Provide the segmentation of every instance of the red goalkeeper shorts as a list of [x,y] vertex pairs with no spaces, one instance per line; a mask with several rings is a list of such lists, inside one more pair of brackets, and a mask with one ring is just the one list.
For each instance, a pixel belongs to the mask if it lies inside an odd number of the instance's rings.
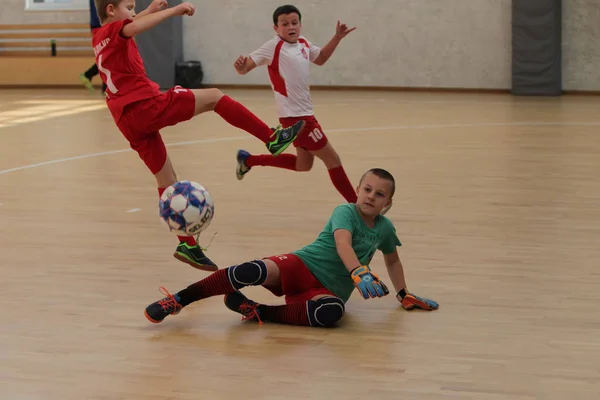
[[299,257],[293,254],[285,254],[266,258],[278,264],[280,272],[281,283],[280,287],[265,287],[277,296],[285,296],[285,300],[286,304],[299,303],[305,302],[319,295],[323,295],[336,296],[336,295],[324,287],[314,276]]

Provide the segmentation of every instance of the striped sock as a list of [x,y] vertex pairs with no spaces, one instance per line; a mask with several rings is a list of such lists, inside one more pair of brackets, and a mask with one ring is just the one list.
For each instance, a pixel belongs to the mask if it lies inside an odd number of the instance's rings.
[[228,294],[247,286],[261,285],[267,279],[267,271],[265,263],[261,260],[254,260],[219,270],[215,272],[206,278],[189,286],[178,293],[179,299],[179,303],[184,306],[196,301],[213,296]]
[[260,316],[262,320],[294,325],[311,326],[308,316],[307,309],[307,302],[297,303],[273,306],[261,305],[259,307]]

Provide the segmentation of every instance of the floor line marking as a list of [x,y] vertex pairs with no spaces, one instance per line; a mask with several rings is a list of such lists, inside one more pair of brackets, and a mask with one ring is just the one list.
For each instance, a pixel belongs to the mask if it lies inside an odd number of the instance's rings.
[[[446,129],[452,128],[495,127],[539,126],[600,126],[600,122],[591,121],[589,122],[532,122],[509,122],[487,123],[438,124],[418,125],[407,125],[378,127],[360,128],[350,128],[328,129],[326,133],[356,132],[375,131],[403,130]],[[88,154],[52,160],[1,170],[0,175],[18,171],[71,161],[134,151],[129,148]],[[184,141],[166,144],[166,147],[171,147],[198,144],[205,144],[229,141],[253,139],[254,137],[249,134],[242,136],[238,136],[188,141]]]

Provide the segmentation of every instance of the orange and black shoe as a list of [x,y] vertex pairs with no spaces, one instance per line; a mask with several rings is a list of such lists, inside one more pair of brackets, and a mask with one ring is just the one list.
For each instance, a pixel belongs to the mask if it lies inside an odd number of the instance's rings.
[[253,301],[249,299],[240,292],[236,291],[225,295],[224,302],[227,308],[242,315],[242,321],[255,321],[262,325],[263,322],[260,318],[260,312],[259,308],[260,304]]
[[175,315],[179,313],[183,307],[179,302],[180,300],[177,295],[174,296],[169,293],[164,287],[160,287],[159,291],[167,297],[153,303],[146,307],[144,314],[149,321],[153,323],[159,323],[163,321],[168,315]]

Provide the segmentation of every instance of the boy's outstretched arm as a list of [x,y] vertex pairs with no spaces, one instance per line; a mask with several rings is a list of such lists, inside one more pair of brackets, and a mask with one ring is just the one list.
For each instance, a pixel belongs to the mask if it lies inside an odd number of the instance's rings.
[[349,272],[352,279],[356,287],[365,299],[380,297],[387,295],[389,291],[384,283],[380,281],[378,276],[372,272],[368,265],[361,265],[360,261],[357,256],[352,246],[352,233],[345,229],[338,229],[334,231],[334,237],[338,254]]
[[346,24],[340,24],[340,21],[337,21],[336,32],[332,39],[321,49],[319,56],[315,59],[314,63],[320,66],[326,63],[333,53],[343,38],[356,29],[356,27],[349,29]]
[[132,37],[145,31],[157,25],[161,22],[173,16],[186,15],[192,16],[195,11],[195,7],[189,3],[182,3],[174,7],[170,8],[150,14],[144,15],[140,17],[136,17],[132,22],[124,26],[121,32],[123,36]]
[[397,294],[396,297],[403,307],[408,310],[415,308],[420,308],[428,311],[437,309],[439,307],[438,303],[432,300],[414,295],[408,291],[404,274],[403,267],[396,249],[392,253],[384,254],[384,259],[388,273]]
[[400,292],[402,289],[406,289],[407,287],[402,264],[399,258],[398,252],[396,248],[392,253],[388,254],[384,254],[384,259],[388,274],[396,293]]
[[147,8],[136,15],[135,18],[137,18],[160,11],[167,8],[168,6],[167,0],[154,0]]
[[251,57],[244,56],[240,56],[234,63],[234,67],[238,73],[238,74],[243,75],[247,74],[249,72],[255,68],[256,68],[256,65],[254,61]]

